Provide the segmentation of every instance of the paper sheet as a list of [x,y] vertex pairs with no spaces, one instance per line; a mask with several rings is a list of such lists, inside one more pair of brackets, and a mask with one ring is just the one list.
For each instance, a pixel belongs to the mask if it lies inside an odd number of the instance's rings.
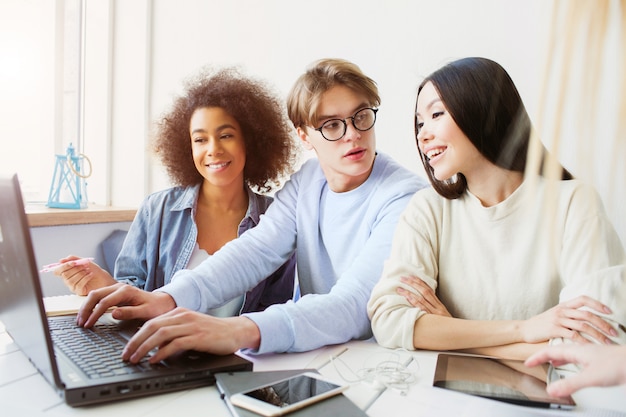
[[46,297],[43,300],[46,313],[48,317],[66,315],[72,315],[76,314],[86,298],[86,296],[81,296],[74,294],[68,294],[70,295],[65,295]]

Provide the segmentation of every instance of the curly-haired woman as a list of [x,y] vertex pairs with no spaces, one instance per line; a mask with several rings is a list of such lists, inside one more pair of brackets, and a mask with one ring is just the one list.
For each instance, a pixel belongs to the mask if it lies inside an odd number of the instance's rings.
[[[262,82],[245,76],[234,67],[216,70],[206,69],[187,80],[184,94],[177,98],[158,124],[154,148],[175,186],[152,194],[144,200],[132,224],[116,262],[114,278],[94,263],[83,266],[71,263],[73,256],[63,259],[69,266],[55,271],[75,293],[86,294],[91,290],[121,281],[151,291],[168,283],[175,272],[182,269],[190,269],[219,250],[222,246],[256,225],[273,198],[253,192],[252,187],[267,193],[291,172],[296,153],[294,136],[280,99]],[[295,256],[289,261],[257,286],[221,307],[207,312],[219,316],[232,316],[244,312],[259,311],[272,304],[285,302],[293,296]]]

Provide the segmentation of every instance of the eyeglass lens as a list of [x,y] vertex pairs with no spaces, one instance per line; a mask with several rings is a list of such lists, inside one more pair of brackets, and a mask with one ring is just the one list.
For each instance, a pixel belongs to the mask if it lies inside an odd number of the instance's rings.
[[[347,124],[345,120],[339,119],[332,119],[326,121],[319,130],[320,130],[325,139],[333,141],[341,139],[345,134],[347,130]],[[370,108],[366,108],[358,111],[351,117],[346,118],[351,119],[355,128],[360,131],[365,131],[372,128],[376,119],[376,113],[375,109]]]

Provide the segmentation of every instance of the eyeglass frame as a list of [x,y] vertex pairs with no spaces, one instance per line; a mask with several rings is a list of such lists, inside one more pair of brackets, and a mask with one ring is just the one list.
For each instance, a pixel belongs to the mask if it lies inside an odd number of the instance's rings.
[[[352,126],[357,130],[361,132],[367,131],[373,128],[377,119],[376,116],[379,109],[372,107],[368,107],[357,110],[352,116],[350,116],[343,119],[335,118],[326,120],[320,127],[313,129],[319,132],[325,140],[333,142],[340,140],[346,135],[348,126],[346,120],[349,119],[352,121]],[[339,138],[335,139],[328,139],[322,132],[322,130],[327,123],[333,121],[340,121],[344,126],[344,132]],[[366,129],[362,129],[358,128],[355,124],[355,116],[360,112],[365,110],[369,110],[373,111],[374,115],[374,120],[371,126]]]

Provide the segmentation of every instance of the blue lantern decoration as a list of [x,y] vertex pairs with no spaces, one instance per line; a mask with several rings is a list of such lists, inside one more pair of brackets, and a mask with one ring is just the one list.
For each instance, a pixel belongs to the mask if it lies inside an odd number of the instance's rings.
[[[47,206],[53,208],[79,209],[87,207],[87,196],[85,179],[91,175],[92,168],[90,160],[84,154],[75,155],[74,148],[70,142],[65,155],[56,154],[56,164],[49,194]],[[86,175],[84,172],[84,161],[88,162],[89,171]]]

